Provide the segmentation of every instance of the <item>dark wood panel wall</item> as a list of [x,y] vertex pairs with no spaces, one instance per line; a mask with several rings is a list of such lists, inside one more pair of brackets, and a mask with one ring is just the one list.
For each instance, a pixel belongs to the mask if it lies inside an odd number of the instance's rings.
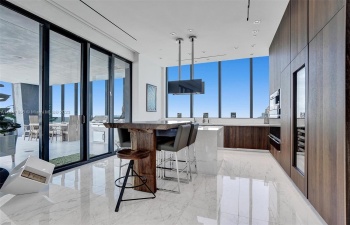
[[345,4],[345,0],[309,0],[309,33],[309,42],[316,36],[318,32],[320,32],[323,27],[330,21]]
[[291,143],[291,137],[290,139],[291,131],[291,119],[290,121],[291,113],[290,107],[291,95],[291,69],[289,64],[281,74],[281,110],[281,124],[281,148],[280,155],[278,161],[287,174],[290,175],[291,166],[291,147],[290,149]]
[[[350,28],[350,11],[345,9],[345,0],[290,0],[270,47],[270,94],[281,87],[281,151],[279,152],[271,148],[271,152],[282,167],[328,224],[350,224],[350,188],[348,184],[350,180],[350,96],[350,39],[350,31],[345,36],[345,27]],[[292,126],[293,122],[292,115],[292,75],[305,64],[306,70],[307,83],[306,136],[306,168],[304,176],[293,167],[293,141]],[[344,73],[346,65],[349,73]],[[349,48],[349,52],[345,52],[345,47]],[[348,0],[347,7],[349,8],[350,0]]]
[[346,195],[345,190],[345,118],[345,8],[343,8],[315,37],[309,44],[309,103],[308,107],[309,113],[309,128],[308,132],[309,136],[308,157],[309,161],[308,180],[308,184],[309,190],[308,194],[309,200],[320,213],[328,224],[345,224],[345,199]]
[[291,61],[307,46],[308,42],[308,34],[307,30],[308,26],[307,20],[308,18],[308,10],[307,12],[308,6],[308,1],[304,0],[292,0],[291,3]]
[[225,126],[224,129],[224,147],[227,148],[236,148],[259,149],[265,149],[265,150],[269,149],[268,135],[269,133],[269,127],[265,127],[243,126]]

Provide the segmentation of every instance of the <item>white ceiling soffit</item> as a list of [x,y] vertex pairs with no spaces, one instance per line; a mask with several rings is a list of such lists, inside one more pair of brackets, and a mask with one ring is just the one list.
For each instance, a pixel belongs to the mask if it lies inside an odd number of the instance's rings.
[[[71,18],[62,18],[58,21],[49,20],[57,24],[68,23],[74,19],[86,24],[109,38],[119,42],[136,52],[146,55],[162,66],[172,66],[178,64],[178,45],[174,40],[179,37],[184,38],[182,49],[182,64],[190,64],[191,45],[188,36],[195,35],[199,38],[195,41],[195,56],[197,63],[224,60],[255,57],[268,55],[268,49],[286,8],[289,0],[250,0],[250,19],[246,21],[248,0],[158,0],[81,0],[43,0],[29,1],[37,4],[29,4],[22,0],[11,0],[16,4],[25,4],[28,10],[38,12],[38,6],[43,2],[66,12]],[[79,33],[80,26],[76,26],[74,33]],[[260,24],[254,24],[254,20],[261,20]],[[254,38],[253,30],[259,30]],[[173,31],[177,35],[170,35]],[[44,15],[47,20],[49,15]],[[40,14],[45,14],[44,10]]]

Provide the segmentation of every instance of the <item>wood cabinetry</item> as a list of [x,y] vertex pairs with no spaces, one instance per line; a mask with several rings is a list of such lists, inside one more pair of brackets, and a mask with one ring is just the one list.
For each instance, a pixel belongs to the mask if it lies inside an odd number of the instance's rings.
[[291,38],[290,40],[291,34],[290,36],[291,19],[290,14],[291,4],[290,1],[287,7],[283,16],[277,32],[278,34],[279,42],[280,42],[278,50],[277,49],[278,54],[277,58],[280,62],[279,74],[281,74],[290,63],[290,53],[291,47],[290,49]]
[[291,3],[291,56],[291,60],[292,60],[307,46],[308,42],[308,37],[307,26],[308,28],[307,19],[308,1],[302,0],[291,0],[290,5]]
[[309,93],[308,110],[309,112],[308,121],[308,196],[309,200],[315,208],[318,211],[328,224],[346,224],[346,216],[345,201],[346,197],[345,186],[346,184],[345,163],[346,152],[345,139],[345,72],[345,9],[343,8],[316,36],[309,44]]
[[281,88],[281,72],[289,65],[290,61],[290,26],[291,20],[290,14],[291,8],[291,4],[289,3],[279,26],[274,37],[269,49],[270,65],[270,94]]
[[277,43],[278,39],[277,34],[276,34],[273,40],[269,50],[269,91],[270,95],[278,89],[280,88],[280,82],[279,69],[277,57],[278,41]]
[[309,5],[309,43],[317,34],[332,18],[345,4],[345,0],[310,0],[308,1]]
[[269,127],[253,126],[224,126],[224,148],[239,148],[256,149],[269,150],[269,141],[268,137],[269,131]]
[[290,175],[291,155],[291,119],[291,93],[290,89],[291,85],[291,79],[290,66],[289,64],[281,74],[281,149],[278,161],[287,174]]
[[[345,0],[291,0],[279,26],[270,47],[270,94],[278,88],[278,84],[281,89],[281,152],[271,147],[270,151],[283,168],[291,177],[294,182],[328,224],[349,224],[350,218],[350,189],[350,159],[350,140],[350,78],[350,74],[346,74],[345,63],[350,69],[350,14],[350,7],[348,3],[345,7]],[[292,127],[294,123],[292,110],[293,102],[292,78],[295,71],[299,70],[304,64],[306,68],[306,87],[307,91],[306,100],[305,137],[305,166],[304,175],[294,167],[296,159],[293,150],[294,136]],[[289,29],[290,40],[287,38]],[[347,29],[347,36],[344,30]],[[290,21],[288,26],[288,16]]]

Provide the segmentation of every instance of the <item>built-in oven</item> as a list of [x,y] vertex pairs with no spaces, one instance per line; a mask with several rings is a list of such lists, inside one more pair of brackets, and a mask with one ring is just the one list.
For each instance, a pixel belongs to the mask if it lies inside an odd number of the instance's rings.
[[281,147],[280,149],[281,142],[280,135],[280,127],[278,126],[275,127],[271,126],[270,128],[270,132],[268,136],[269,138],[270,145],[272,145],[276,150],[280,151]]
[[270,95],[269,110],[269,118],[280,118],[281,109],[280,104],[280,89],[274,92],[274,93]]

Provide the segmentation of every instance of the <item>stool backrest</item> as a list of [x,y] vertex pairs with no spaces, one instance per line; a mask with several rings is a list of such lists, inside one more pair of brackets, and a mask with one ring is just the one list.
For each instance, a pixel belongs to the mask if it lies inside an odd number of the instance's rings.
[[191,125],[189,124],[185,124],[187,125],[180,125],[178,128],[174,143],[174,148],[177,150],[179,150],[186,147],[188,142],[190,132],[191,128]]
[[118,135],[120,144],[122,145],[122,143],[129,142],[130,142],[130,134],[128,130],[129,129],[121,128],[116,129],[118,130]]
[[189,146],[193,144],[196,140],[197,135],[198,131],[199,124],[197,123],[193,124],[191,124],[191,130],[189,136],[188,143],[187,145]]

